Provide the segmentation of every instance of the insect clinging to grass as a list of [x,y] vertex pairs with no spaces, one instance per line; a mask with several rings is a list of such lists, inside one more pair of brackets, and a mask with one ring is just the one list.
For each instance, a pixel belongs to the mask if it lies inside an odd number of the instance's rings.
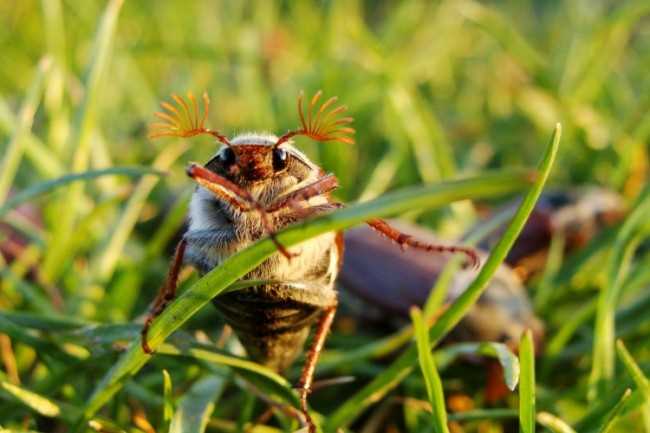
[[[302,92],[298,99],[299,127],[280,136],[252,133],[229,138],[219,131],[205,128],[210,100],[204,93],[202,113],[195,97],[191,94],[185,99],[173,94],[174,105],[164,102],[156,116],[162,121],[151,126],[150,137],[191,137],[210,134],[222,146],[205,165],[189,164],[187,174],[198,184],[190,202],[189,225],[177,247],[167,279],[156,298],[142,330],[142,349],[148,353],[152,351],[147,342],[147,332],[152,322],[175,296],[178,276],[183,264],[192,265],[201,275],[218,266],[229,256],[268,235],[279,250],[244,278],[273,282],[255,287],[219,295],[212,302],[233,329],[252,359],[278,371],[286,369],[302,351],[312,325],[316,324],[316,330],[297,386],[304,416],[310,432],[316,429],[307,411],[307,396],[310,391],[316,363],[335,314],[337,303],[335,281],[343,259],[342,233],[327,233],[287,249],[276,240],[275,233],[287,225],[330,212],[342,206],[330,195],[339,185],[334,174],[328,174],[295,147],[291,138],[303,136],[318,142],[336,141],[353,145],[351,118],[344,116],[347,107],[337,104],[335,96],[318,105],[322,94],[319,90],[304,109]],[[397,230],[384,221],[376,218],[366,221],[368,225],[403,248],[409,247],[431,252],[463,253],[471,266],[478,266],[479,258],[472,248],[425,243]]]

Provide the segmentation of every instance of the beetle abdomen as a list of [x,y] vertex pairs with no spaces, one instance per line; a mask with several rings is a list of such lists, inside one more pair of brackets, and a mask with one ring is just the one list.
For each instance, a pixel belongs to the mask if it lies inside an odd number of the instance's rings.
[[310,327],[318,318],[321,308],[314,304],[288,299],[280,295],[283,291],[269,286],[265,288],[258,288],[226,294],[213,299],[213,303],[229,325],[232,327],[251,359],[278,371],[286,369],[300,354],[309,332]]

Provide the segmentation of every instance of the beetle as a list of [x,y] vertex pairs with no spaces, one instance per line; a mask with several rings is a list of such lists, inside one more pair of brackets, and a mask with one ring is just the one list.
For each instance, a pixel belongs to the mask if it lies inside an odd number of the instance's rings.
[[[198,184],[190,202],[188,229],[177,246],[167,278],[155,299],[141,331],[142,350],[152,353],[147,341],[147,332],[152,322],[175,296],[178,275],[183,264],[191,265],[202,275],[221,264],[228,256],[246,247],[266,235],[274,242],[278,251],[243,278],[274,282],[214,297],[213,304],[232,328],[252,359],[277,371],[285,370],[301,352],[312,326],[316,323],[316,330],[297,386],[303,415],[310,432],[316,431],[307,409],[307,396],[310,391],[316,363],[337,309],[337,293],[334,286],[343,258],[343,233],[326,233],[289,249],[280,244],[274,235],[277,231],[295,222],[330,212],[342,206],[330,196],[338,186],[337,178],[311,161],[293,145],[292,138],[303,136],[318,142],[337,141],[353,145],[352,117],[342,117],[347,107],[336,104],[337,98],[333,97],[318,105],[322,94],[319,90],[303,110],[303,93],[298,98],[299,127],[278,137],[270,134],[244,134],[229,138],[217,131],[205,127],[209,106],[207,94],[203,94],[203,113],[191,92],[186,99],[172,94],[175,105],[163,101],[163,111],[154,114],[161,121],[151,125],[150,138],[210,135],[222,146],[205,165],[189,164],[187,174]],[[430,253],[460,253],[466,256],[468,265],[478,268],[479,258],[472,248],[423,242],[394,228],[384,220],[375,218],[366,222],[372,229],[404,248],[408,247]]]

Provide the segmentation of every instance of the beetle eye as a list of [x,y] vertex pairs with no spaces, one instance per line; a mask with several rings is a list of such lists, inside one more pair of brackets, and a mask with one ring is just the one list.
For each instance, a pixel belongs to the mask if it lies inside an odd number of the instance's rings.
[[283,169],[287,167],[288,154],[286,150],[282,148],[278,147],[273,150],[273,167],[276,172]]
[[217,158],[224,168],[227,168],[235,164],[236,160],[236,156],[234,152],[230,147],[225,147],[217,156]]

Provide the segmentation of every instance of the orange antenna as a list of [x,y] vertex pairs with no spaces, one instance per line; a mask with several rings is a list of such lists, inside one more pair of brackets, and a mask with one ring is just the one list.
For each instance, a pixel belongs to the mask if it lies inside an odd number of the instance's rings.
[[199,107],[196,99],[192,93],[188,91],[187,98],[189,102],[176,94],[172,94],[175,105],[165,102],[160,103],[163,111],[155,112],[154,115],[163,122],[151,123],[149,131],[149,138],[154,139],[167,136],[172,137],[193,137],[199,135],[210,135],[216,138],[220,142],[230,146],[230,143],[226,137],[218,132],[205,127],[205,123],[208,117],[210,101],[208,95],[204,92],[202,96],[204,108],[201,116],[199,112]]
[[276,147],[295,136],[301,135],[306,136],[314,140],[323,142],[328,141],[338,141],[343,143],[354,144],[354,139],[348,135],[356,133],[354,129],[348,126],[353,121],[353,117],[338,117],[347,110],[346,106],[340,105],[330,109],[331,106],[337,101],[338,97],[332,97],[325,101],[315,112],[315,108],[323,92],[319,90],[311,99],[305,115],[302,104],[304,95],[302,91],[298,98],[298,111],[301,124],[301,129],[290,131],[279,138],[274,147]]

